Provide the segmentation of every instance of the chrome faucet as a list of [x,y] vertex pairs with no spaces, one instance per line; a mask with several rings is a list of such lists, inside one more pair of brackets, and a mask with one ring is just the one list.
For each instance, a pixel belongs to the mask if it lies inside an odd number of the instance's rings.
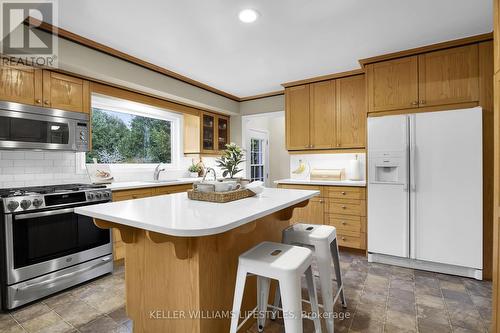
[[214,181],[217,181],[217,178],[215,169],[209,167],[205,169],[207,170],[206,171],[204,176],[202,180],[202,182],[204,182],[209,172],[212,172],[213,173]]
[[154,179],[155,181],[159,180],[159,176],[160,172],[165,171],[165,168],[159,168],[161,167],[161,163],[159,163],[156,167],[154,171]]

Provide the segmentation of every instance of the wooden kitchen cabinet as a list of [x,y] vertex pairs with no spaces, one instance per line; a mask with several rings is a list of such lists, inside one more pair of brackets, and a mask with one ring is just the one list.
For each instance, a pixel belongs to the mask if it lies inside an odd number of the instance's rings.
[[229,142],[230,138],[229,133],[229,117],[224,116],[206,112],[201,112],[201,140],[202,154],[218,154],[227,147],[224,146]]
[[88,81],[50,71],[44,70],[43,73],[43,106],[70,111],[88,113],[90,112],[90,89]]
[[310,85],[302,85],[285,89],[286,139],[288,150],[305,150],[310,148]]
[[409,109],[418,107],[418,56],[411,56],[367,65],[368,103],[369,112],[373,112],[404,109]]
[[336,80],[336,132],[337,136],[336,141],[336,147],[341,148],[361,148],[365,147],[366,135],[366,84],[364,75],[357,75]]
[[13,66],[5,65],[0,65],[0,100],[32,105],[42,106],[42,70],[20,65]]
[[299,223],[322,224],[335,226],[337,230],[337,237],[339,246],[357,249],[366,250],[366,232],[367,228],[366,211],[366,189],[362,187],[334,186],[305,185],[287,184],[278,184],[278,188],[315,190],[320,191],[321,195],[310,200],[308,205],[302,208],[296,208],[291,219],[291,223]]
[[419,106],[430,106],[471,102],[475,102],[479,100],[479,71],[478,48],[477,43],[472,45],[442,50],[423,54],[418,56],[419,78]]
[[336,120],[335,87],[336,83],[335,80],[330,80],[314,83],[310,85],[310,139],[309,144],[311,149],[328,149],[336,146],[336,139],[335,124]]
[[43,70],[27,66],[18,65],[14,66],[0,65],[0,100],[8,101],[76,112],[90,113],[90,86],[88,81],[66,75],[61,74],[47,70]]

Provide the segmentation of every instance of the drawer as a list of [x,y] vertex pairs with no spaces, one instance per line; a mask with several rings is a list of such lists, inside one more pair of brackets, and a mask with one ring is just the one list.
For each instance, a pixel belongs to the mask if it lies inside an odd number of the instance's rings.
[[142,198],[152,196],[152,190],[151,188],[148,188],[144,189],[126,190],[113,192],[113,201],[120,201],[134,199]]
[[338,232],[337,235],[338,245],[344,247],[359,249],[366,249],[365,242],[365,233],[362,233],[358,235],[344,232]]
[[328,214],[324,217],[326,217],[326,224],[336,227],[338,231],[348,231],[360,233],[361,232],[365,232],[365,223],[364,219],[360,216],[350,215],[332,214]]
[[327,207],[327,213],[334,214],[351,215],[362,216],[366,216],[365,200],[335,200],[329,199]]
[[307,185],[289,184],[279,184],[278,186],[279,188],[290,189],[312,190],[321,191],[321,186],[317,185]]
[[334,187],[330,186],[326,188],[325,192],[325,196],[330,198],[347,199],[365,199],[365,188],[355,187]]

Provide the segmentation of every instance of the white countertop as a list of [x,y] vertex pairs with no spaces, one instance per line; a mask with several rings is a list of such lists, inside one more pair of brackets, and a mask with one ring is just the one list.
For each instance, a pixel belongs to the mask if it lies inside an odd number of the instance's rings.
[[134,189],[154,187],[165,186],[179,185],[186,184],[191,184],[198,180],[202,178],[178,178],[180,179],[168,180],[161,180],[157,182],[155,181],[140,181],[118,182],[113,183],[106,186],[113,191]]
[[362,187],[366,186],[366,181],[354,181],[350,180],[334,181],[319,180],[297,179],[293,179],[283,179],[275,181],[274,183],[279,184],[291,184],[310,185],[314,185],[337,186],[347,186]]
[[139,199],[93,205],[75,208],[76,213],[104,220],[173,236],[189,236],[194,237],[218,234],[232,229],[319,195],[319,191],[266,188],[260,195],[226,203],[215,203],[190,200],[185,192],[181,193],[143,198]]

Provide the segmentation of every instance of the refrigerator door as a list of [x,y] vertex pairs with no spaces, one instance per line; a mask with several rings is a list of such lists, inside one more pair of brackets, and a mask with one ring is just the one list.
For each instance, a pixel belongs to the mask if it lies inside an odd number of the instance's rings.
[[413,119],[414,123],[411,127],[414,146],[411,154],[410,169],[412,174],[410,178],[414,186],[410,186],[411,190],[411,224],[410,239],[412,256],[416,259],[434,262],[482,269],[482,122],[482,111],[480,107],[470,109],[416,114]]
[[368,252],[404,257],[409,257],[409,204],[407,170],[408,172],[408,115],[373,117],[368,118],[368,246]]

